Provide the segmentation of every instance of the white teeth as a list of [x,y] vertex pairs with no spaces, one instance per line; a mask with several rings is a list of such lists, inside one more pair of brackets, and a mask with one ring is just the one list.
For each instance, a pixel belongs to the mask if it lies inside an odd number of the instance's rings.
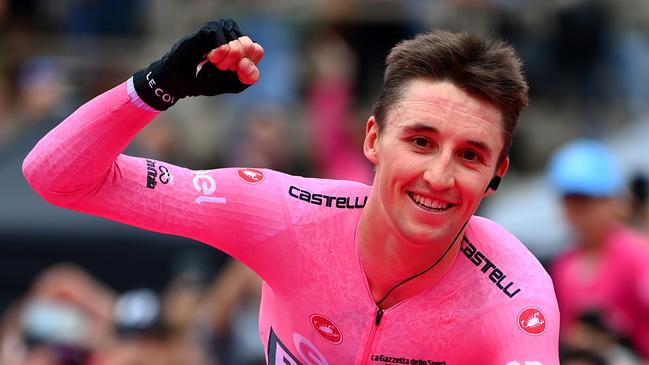
[[411,195],[414,201],[418,204],[430,209],[441,210],[447,209],[449,207],[449,203],[440,201],[438,200],[434,200],[412,193],[411,194]]

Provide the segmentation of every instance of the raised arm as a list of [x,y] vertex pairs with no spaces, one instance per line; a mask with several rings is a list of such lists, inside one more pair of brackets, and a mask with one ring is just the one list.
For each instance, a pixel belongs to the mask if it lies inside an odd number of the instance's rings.
[[291,235],[285,203],[289,177],[272,171],[233,169],[195,171],[154,160],[120,154],[141,129],[160,113],[185,96],[210,95],[241,91],[258,79],[259,71],[256,66],[263,54],[263,49],[242,34],[232,21],[222,20],[208,23],[197,32],[181,40],[159,60],[137,73],[126,82],[98,96],[81,107],[40,140],[24,161],[23,170],[25,177],[34,190],[50,203],[154,231],[189,237],[215,246],[242,260],[258,272],[271,286],[282,280],[267,262],[279,247],[262,246],[258,243]]
[[198,31],[180,40],[160,59],[134,74],[129,81],[103,94],[81,107],[40,141],[24,161],[23,171],[31,186],[47,200],[55,204],[63,205],[78,198],[82,192],[90,190],[100,185],[114,165],[119,155],[141,129],[161,111],[168,109],[180,99],[188,96],[211,95],[240,92],[259,79],[259,71],[256,65],[263,55],[263,48],[248,37],[243,35],[234,21],[226,19],[208,22]]

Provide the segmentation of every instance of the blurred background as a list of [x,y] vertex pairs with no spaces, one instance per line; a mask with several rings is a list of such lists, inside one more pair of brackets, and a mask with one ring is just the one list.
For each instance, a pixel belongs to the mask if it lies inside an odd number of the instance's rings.
[[[241,95],[183,100],[149,125],[127,149],[128,154],[150,157],[196,169],[236,166],[266,167],[303,176],[345,178],[371,183],[372,172],[360,149],[364,126],[380,85],[385,55],[397,41],[435,27],[499,36],[514,45],[523,59],[531,89],[531,104],[523,114],[511,153],[512,166],[497,195],[485,201],[479,213],[500,223],[516,235],[550,269],[564,253],[579,246],[580,233],[565,216],[566,203],[580,191],[562,191],[548,179],[548,166],[557,148],[580,137],[599,141],[613,156],[619,169],[620,188],[605,199],[615,199],[621,208],[612,219],[638,232],[636,241],[648,250],[649,220],[647,194],[649,123],[649,0],[277,0],[272,2],[259,0],[0,0],[0,305],[0,364],[263,364],[263,352],[256,330],[260,281],[250,271],[210,247],[181,238],[164,236],[51,206],[31,191],[22,176],[20,163],[39,138],[87,100],[129,78],[133,72],[162,56],[177,40],[214,18],[231,17],[266,50],[259,83]],[[565,364],[636,364],[642,354],[649,359],[649,325],[639,332],[627,323],[649,316],[649,276],[644,282],[649,256],[640,249],[638,268],[631,276],[612,276],[641,286],[614,294],[638,305],[627,311],[626,326],[607,319],[606,304],[576,311],[574,331],[563,336]],[[596,277],[624,271],[630,265],[620,258],[615,266],[598,265],[602,256],[572,276],[592,284]]]

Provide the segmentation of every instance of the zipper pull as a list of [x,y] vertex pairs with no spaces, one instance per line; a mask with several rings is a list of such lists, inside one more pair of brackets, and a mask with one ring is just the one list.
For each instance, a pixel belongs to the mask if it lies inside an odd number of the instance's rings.
[[382,309],[377,307],[377,310],[375,320],[375,325],[378,326],[379,326],[381,320],[383,315],[383,311]]

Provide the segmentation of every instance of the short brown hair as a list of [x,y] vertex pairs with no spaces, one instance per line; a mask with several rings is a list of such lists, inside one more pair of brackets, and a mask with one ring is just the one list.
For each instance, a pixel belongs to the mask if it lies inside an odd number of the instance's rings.
[[501,110],[505,144],[499,162],[505,158],[511,145],[511,140],[521,112],[528,105],[528,85],[522,70],[522,62],[512,47],[501,40],[483,38],[468,32],[455,33],[441,30],[436,30],[399,43],[392,49],[387,57],[383,83],[378,99],[373,108],[373,113],[380,127],[390,107],[401,99],[404,87],[417,78],[433,81],[448,81],[468,93],[485,99]]

